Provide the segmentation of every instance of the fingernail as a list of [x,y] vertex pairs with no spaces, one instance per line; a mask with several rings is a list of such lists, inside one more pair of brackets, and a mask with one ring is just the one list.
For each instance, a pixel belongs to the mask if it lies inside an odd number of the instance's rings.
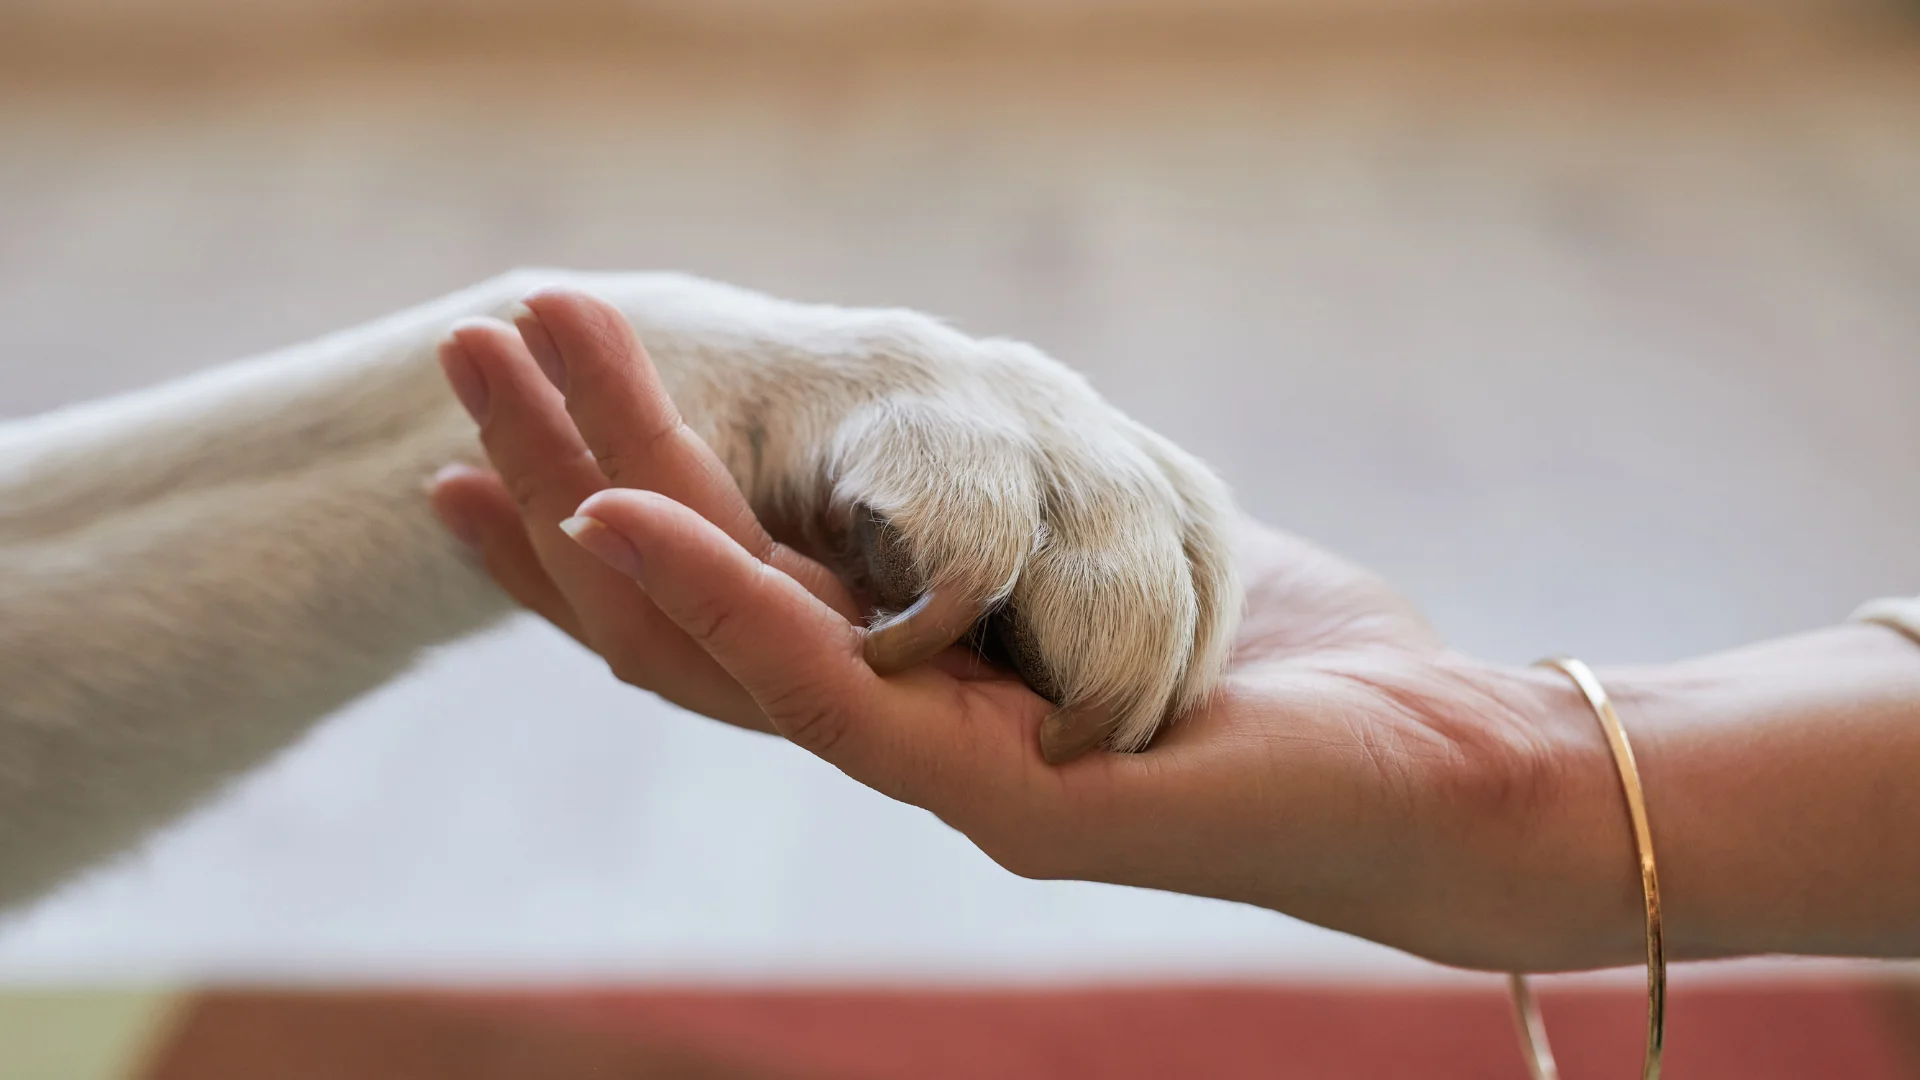
[[560,522],[558,527],[579,545],[614,569],[636,580],[640,577],[642,566],[640,553],[627,539],[599,520],[588,516],[576,515]]
[[1050,764],[1058,765],[1074,760],[1098,746],[1112,732],[1117,719],[1112,709],[1105,706],[1084,706],[1056,711],[1044,720],[1040,729],[1039,740],[1043,759]]
[[440,342],[438,353],[444,375],[458,400],[476,423],[484,423],[487,417],[490,395],[485,379],[467,351],[454,337],[447,337]]
[[546,329],[532,309],[523,301],[514,305],[511,320],[519,331],[529,351],[542,371],[553,385],[564,395],[568,386],[568,376],[563,357]]

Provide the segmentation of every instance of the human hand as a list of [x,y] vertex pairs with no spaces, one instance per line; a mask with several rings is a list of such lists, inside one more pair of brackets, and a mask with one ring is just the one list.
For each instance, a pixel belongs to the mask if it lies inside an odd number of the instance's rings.
[[[440,471],[431,487],[433,506],[447,527],[477,551],[490,575],[510,596],[604,658],[617,678],[699,713],[742,727],[772,732],[772,724],[747,692],[652,604],[632,581],[567,539],[561,525],[588,496],[616,485],[664,492],[699,511],[768,565],[795,579],[833,610],[855,623],[872,614],[824,565],[771,537],[716,454],[682,419],[623,313],[607,302],[571,288],[546,288],[528,297],[513,327],[496,318],[471,318],[456,325],[439,346],[445,376],[477,424],[491,470],[456,464]],[[1009,678],[948,647],[974,618],[950,591],[864,634],[868,664],[881,670],[930,662],[951,668],[958,677]],[[1083,727],[1071,733],[1077,754],[1107,731]],[[589,545],[605,553],[605,537],[587,537]]]
[[[440,345],[440,360],[449,382],[477,424],[492,470],[456,465],[442,470],[432,485],[433,508],[450,530],[478,551],[490,575],[512,598],[602,656],[618,678],[701,714],[754,730],[775,730],[751,696],[705,651],[654,606],[632,580],[569,540],[558,526],[587,498],[616,484],[644,486],[679,499],[722,526],[729,539],[803,587],[841,617],[857,617],[855,603],[834,576],[817,562],[772,539],[749,508],[714,453],[685,426],[620,314],[577,293],[557,293],[540,300],[545,318],[522,316],[516,329],[496,319],[474,319],[458,324]],[[556,331],[582,359],[571,374],[588,391],[569,403],[548,374],[559,364]],[[584,423],[602,439],[599,453],[590,452],[579,428]]]
[[1049,765],[1037,750],[1051,707],[1012,678],[966,677],[952,664],[880,679],[860,663],[860,630],[737,549],[695,513],[652,492],[607,491],[580,508],[637,554],[619,557],[662,610],[743,683],[782,734],[881,792],[932,811],[1008,869],[1027,877],[1108,881],[1253,903],[1449,963],[1482,968],[1577,968],[1631,960],[1640,946],[1630,854],[1604,745],[1568,687],[1542,672],[1483,664],[1446,651],[1405,603],[1370,576],[1298,540],[1249,524],[1241,538],[1250,609],[1225,682],[1208,704],[1175,722],[1141,755],[1096,753],[1064,766]]
[[[1062,707],[1100,702],[1102,724],[1050,728],[1049,754],[1058,759],[1101,742],[1128,750],[1146,744],[1162,721],[1207,695],[1223,671],[1241,604],[1230,548],[1231,496],[1202,463],[1109,405],[1077,374],[1018,341],[972,338],[915,312],[799,304],[679,274],[553,272],[521,305],[515,332],[499,319],[472,321],[455,330],[441,358],[477,418],[502,481],[458,474],[442,485],[440,507],[451,521],[521,523],[520,554],[553,552],[561,510],[603,484],[676,491],[721,514],[758,553],[789,560],[753,518],[830,565],[881,620],[863,640],[870,667],[887,673],[920,664],[968,634]],[[594,578],[572,566],[512,576],[508,587],[598,647],[629,605],[574,595]],[[645,686],[656,672],[670,697],[685,679],[669,648],[665,661],[615,660]],[[636,432],[635,396],[665,401],[670,391],[686,414],[666,403],[661,429]],[[505,492],[531,497],[549,487],[563,494],[511,514]],[[752,704],[735,691],[727,717],[748,722]],[[659,626],[653,624],[618,635],[629,642],[649,640]],[[644,327],[655,351],[642,349],[633,327]]]
[[[1167,729],[1145,755],[1096,754],[1059,769],[1045,762],[1042,744],[1083,743],[1107,718],[1061,715],[1017,679],[958,648],[917,669],[882,678],[864,661],[866,631],[851,600],[823,567],[771,542],[712,455],[682,426],[637,349],[621,354],[571,416],[504,325],[473,324],[455,332],[454,345],[487,366],[493,394],[485,439],[500,476],[471,470],[442,477],[435,503],[479,548],[506,589],[602,654],[620,677],[709,715],[777,731],[884,793],[933,811],[1014,872],[1148,886],[1255,903],[1442,960],[1473,966],[1580,966],[1634,955],[1636,904],[1603,745],[1570,688],[1551,675],[1478,663],[1448,651],[1412,608],[1376,578],[1298,540],[1248,523],[1238,553],[1249,602],[1225,682],[1206,704]],[[639,434],[633,476],[601,477],[574,423]],[[551,526],[568,517],[578,548]]]

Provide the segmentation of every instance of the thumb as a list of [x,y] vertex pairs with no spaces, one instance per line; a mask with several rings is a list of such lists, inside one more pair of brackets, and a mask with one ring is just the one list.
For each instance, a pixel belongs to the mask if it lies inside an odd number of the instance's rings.
[[563,526],[578,543],[610,565],[634,578],[657,606],[744,687],[784,737],[846,769],[839,751],[854,716],[888,689],[862,660],[863,631],[817,598],[791,576],[757,558],[703,516],[661,494],[631,489],[608,489],[589,498]]
[[564,526],[584,547],[635,579],[655,605],[744,687],[780,734],[882,794],[927,809],[984,845],[993,836],[1033,839],[1035,820],[1061,825],[1076,819],[1059,773],[1041,761],[1034,748],[1034,729],[1048,704],[1017,683],[964,683],[928,666],[883,679],[872,670],[862,652],[867,632],[851,624],[786,573],[755,557],[699,513],[654,492],[611,488],[591,496]]

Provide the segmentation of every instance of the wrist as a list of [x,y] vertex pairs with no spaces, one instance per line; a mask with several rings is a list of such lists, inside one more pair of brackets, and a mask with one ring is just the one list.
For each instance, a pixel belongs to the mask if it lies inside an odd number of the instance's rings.
[[1402,946],[1437,962],[1484,970],[1509,971],[1577,970],[1629,964],[1645,956],[1644,913],[1629,818],[1605,734],[1579,688],[1562,671],[1489,664],[1448,653],[1437,664],[1463,692],[1450,695],[1439,719],[1448,731],[1469,732],[1450,789],[1438,805],[1448,809],[1437,831],[1430,820],[1413,857],[1433,860],[1430,889],[1418,903],[1397,908],[1410,923],[1399,928]]
[[[1588,700],[1566,673],[1547,667],[1503,668],[1510,693],[1523,696],[1540,746],[1538,774],[1532,783],[1530,818],[1507,859],[1515,880],[1526,883],[1527,910],[1515,911],[1506,970],[1565,971],[1629,965],[1645,961],[1645,910],[1630,817],[1617,766],[1600,722]],[[1637,750],[1640,739],[1633,720],[1622,711],[1622,720]],[[1601,681],[1613,696],[1613,683],[1602,673]]]

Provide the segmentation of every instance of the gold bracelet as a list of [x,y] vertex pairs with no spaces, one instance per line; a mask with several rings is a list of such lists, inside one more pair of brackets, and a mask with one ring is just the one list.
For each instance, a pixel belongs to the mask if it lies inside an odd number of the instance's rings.
[[[1587,699],[1607,736],[1628,808],[1639,864],[1645,907],[1648,1001],[1647,1035],[1642,1080],[1658,1080],[1663,1048],[1666,974],[1660,894],[1645,800],[1631,744],[1603,686],[1585,664],[1574,658],[1553,658],[1541,661],[1539,666],[1556,668],[1570,677]],[[1523,973],[1509,975],[1509,989],[1521,1042],[1533,1080],[1558,1080],[1558,1074],[1539,1010]]]

